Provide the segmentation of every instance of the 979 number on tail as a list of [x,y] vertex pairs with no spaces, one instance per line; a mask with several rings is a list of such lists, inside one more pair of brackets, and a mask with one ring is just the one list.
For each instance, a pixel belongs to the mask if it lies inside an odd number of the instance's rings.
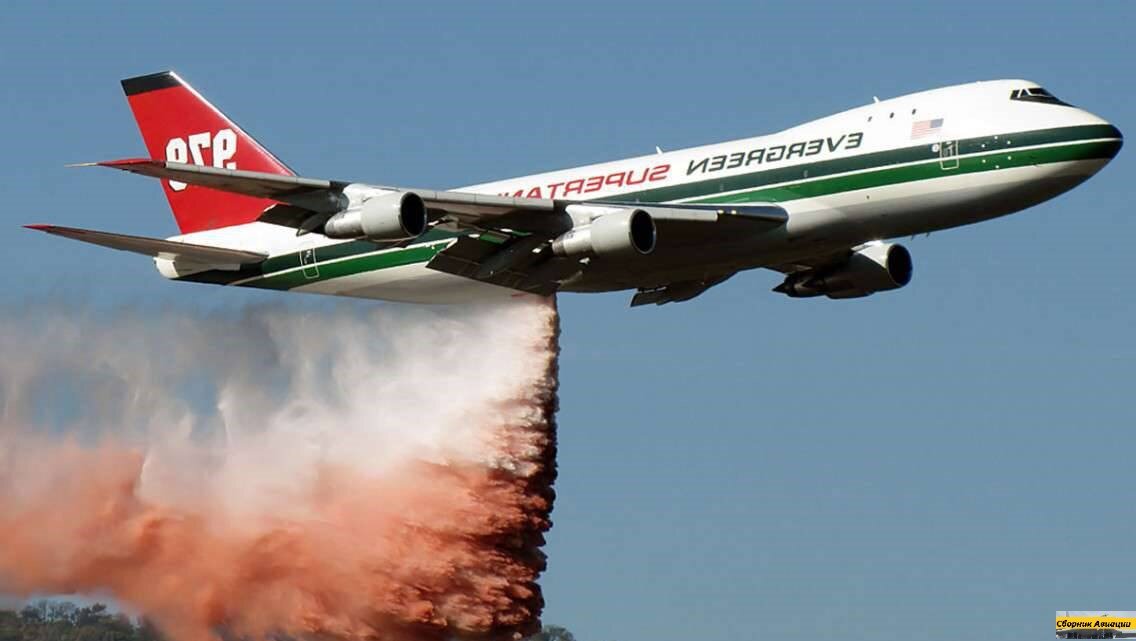
[[[191,134],[185,137],[173,137],[167,142],[165,157],[166,161],[205,166],[210,165],[216,168],[236,169],[236,163],[232,161],[237,151],[237,136],[232,129],[226,128],[213,133],[206,132]],[[171,180],[167,182],[172,190],[181,191],[188,187],[186,183]],[[209,155],[208,162],[205,155]]]

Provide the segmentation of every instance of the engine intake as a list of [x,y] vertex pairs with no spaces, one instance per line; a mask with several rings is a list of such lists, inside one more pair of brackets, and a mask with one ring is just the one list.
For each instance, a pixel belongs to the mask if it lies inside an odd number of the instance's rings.
[[552,243],[552,250],[557,256],[568,257],[609,256],[646,255],[654,251],[656,243],[656,227],[653,219],[649,213],[640,209],[613,212],[597,217],[588,224],[573,228],[556,239]]
[[428,223],[427,209],[422,198],[414,192],[392,192],[368,198],[358,207],[335,214],[324,225],[324,233],[327,237],[344,239],[363,238],[379,241],[397,241],[415,238],[426,230]]
[[873,293],[901,288],[910,282],[913,274],[913,261],[907,249],[900,244],[875,243],[858,248],[844,264],[829,270],[801,272],[789,275],[774,291],[793,297],[809,297],[825,295],[833,299],[853,298],[867,296]]

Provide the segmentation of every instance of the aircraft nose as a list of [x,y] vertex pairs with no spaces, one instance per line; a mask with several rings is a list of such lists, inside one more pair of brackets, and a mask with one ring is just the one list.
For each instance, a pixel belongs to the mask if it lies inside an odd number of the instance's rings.
[[1107,148],[1106,152],[1108,160],[1114,159],[1119,152],[1123,145],[1123,134],[1116,126],[1109,123],[1105,125],[1104,134],[1102,137],[1106,139]]
[[1123,144],[1123,134],[1116,126],[1104,119],[1090,112],[1083,110],[1078,110],[1077,125],[1088,126],[1086,129],[1091,132],[1087,135],[1099,144],[1097,152],[1104,152],[1100,155],[1110,161],[1118,154]]
[[1109,127],[1115,139],[1115,147],[1110,158],[1115,157],[1123,145],[1123,134],[1115,125],[1109,124]]

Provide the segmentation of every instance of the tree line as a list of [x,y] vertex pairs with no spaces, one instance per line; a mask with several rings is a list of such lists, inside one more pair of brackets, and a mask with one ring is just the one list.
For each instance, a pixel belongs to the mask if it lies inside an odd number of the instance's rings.
[[[114,612],[103,604],[81,606],[71,602],[47,600],[29,604],[18,610],[0,610],[0,641],[168,641],[146,618],[132,618],[120,612]],[[571,632],[561,626],[545,626],[542,631],[530,637],[527,641],[576,641]]]

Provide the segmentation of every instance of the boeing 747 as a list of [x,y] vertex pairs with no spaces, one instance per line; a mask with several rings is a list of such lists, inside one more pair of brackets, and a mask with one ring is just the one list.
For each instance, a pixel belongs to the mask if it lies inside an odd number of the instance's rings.
[[159,179],[181,233],[160,239],[49,225],[28,225],[32,229],[153,257],[160,274],[174,280],[412,302],[451,303],[555,293],[633,290],[632,306],[688,300],[742,271],[764,267],[785,275],[774,291],[793,297],[855,298],[906,286],[913,276],[910,251],[890,239],[971,224],[1023,210],[1070,190],[1101,170],[1121,150],[1122,132],[1100,117],[1067,103],[1030,80],[997,80],[946,87],[875,102],[772,134],[447,190],[413,188],[299,176],[171,71],[121,81],[149,157],[89,163]]

